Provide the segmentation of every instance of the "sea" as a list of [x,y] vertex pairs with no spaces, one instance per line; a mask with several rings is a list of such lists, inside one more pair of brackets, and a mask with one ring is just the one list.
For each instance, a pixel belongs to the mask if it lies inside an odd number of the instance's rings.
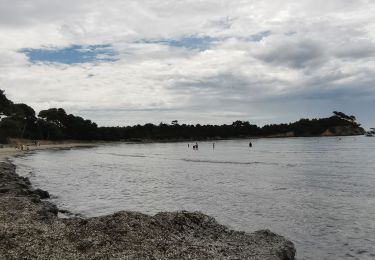
[[18,174],[29,177],[35,187],[49,191],[52,196],[50,200],[60,208],[86,217],[101,216],[123,210],[140,212],[151,215],[164,211],[199,211],[215,218],[221,224],[235,230],[251,232],[261,229],[268,229],[293,241],[297,250],[297,260],[312,260],[375,259],[375,138],[357,136],[350,137],[272,138],[198,142],[198,150],[193,149],[194,142],[158,143],[113,143],[100,145],[96,147],[64,150],[45,150],[14,158]]

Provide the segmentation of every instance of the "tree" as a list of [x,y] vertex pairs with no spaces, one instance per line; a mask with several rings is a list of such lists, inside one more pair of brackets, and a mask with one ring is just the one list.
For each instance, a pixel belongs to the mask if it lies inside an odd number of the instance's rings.
[[233,128],[234,127],[249,127],[250,125],[251,124],[247,121],[242,121],[238,120],[232,123]]
[[5,95],[3,90],[0,89],[0,115],[3,116],[7,116],[11,114],[11,107],[13,104],[13,102],[8,99]]
[[361,125],[359,124],[357,124],[356,121],[356,117],[352,115],[350,116],[343,113],[344,112],[333,111],[333,114],[341,119],[348,121],[357,126]]
[[67,115],[64,109],[60,108],[51,108],[47,110],[42,110],[38,115],[41,119],[45,120],[48,122],[53,123],[59,127],[63,127],[64,126],[64,122],[66,119]]
[[0,142],[5,143],[7,142],[7,138],[12,137],[20,137],[22,132],[21,133],[22,129],[21,123],[8,118],[5,119],[0,122]]

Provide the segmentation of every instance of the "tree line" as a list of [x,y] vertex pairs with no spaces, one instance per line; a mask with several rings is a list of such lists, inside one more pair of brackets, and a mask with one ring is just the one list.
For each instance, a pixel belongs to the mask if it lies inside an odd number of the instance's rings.
[[80,140],[84,141],[95,140],[112,141],[129,140],[138,141],[147,139],[154,140],[193,140],[237,138],[269,136],[292,132],[297,136],[318,136],[328,129],[334,131],[334,127],[339,126],[353,125],[359,127],[354,116],[349,116],[341,112],[334,111],[332,116],[328,118],[314,119],[301,119],[297,122],[286,124],[271,124],[260,127],[247,121],[236,120],[231,124],[216,125],[186,124],[179,124],[176,119],[170,123],[150,124],[119,127],[98,127],[96,123],[78,116],[72,114],[68,114],[63,108],[52,108],[40,111],[37,116],[32,107],[22,103],[16,104],[7,98],[3,90],[0,90],[0,143],[6,143],[9,138],[21,138],[37,140]]

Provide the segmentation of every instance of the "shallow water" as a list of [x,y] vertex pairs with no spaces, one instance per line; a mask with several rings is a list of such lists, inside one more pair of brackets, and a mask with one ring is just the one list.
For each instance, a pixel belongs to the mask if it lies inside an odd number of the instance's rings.
[[130,210],[153,214],[162,211],[174,211],[178,210],[201,211],[214,217],[221,223],[238,230],[253,231],[260,229],[269,229],[290,238],[296,245],[298,259],[314,260],[319,259],[375,259],[375,138],[357,137],[327,137],[323,138],[304,138],[262,139],[252,140],[253,148],[248,148],[248,140],[217,141],[214,150],[211,142],[200,142],[198,151],[188,148],[186,143],[117,144],[85,149],[42,151],[27,156],[14,158],[19,174],[30,177],[34,186],[50,191],[53,196],[52,201],[61,208],[88,216],[95,216],[112,213],[121,210]]

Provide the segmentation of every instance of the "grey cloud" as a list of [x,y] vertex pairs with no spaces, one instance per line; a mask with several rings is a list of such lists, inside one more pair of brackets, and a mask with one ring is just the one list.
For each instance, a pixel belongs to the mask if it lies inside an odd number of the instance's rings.
[[358,59],[374,57],[375,55],[375,43],[370,41],[365,41],[367,42],[357,42],[345,44],[343,47],[339,48],[334,52],[337,57],[344,58]]
[[313,41],[304,40],[295,42],[291,41],[285,41],[273,46],[272,44],[268,48],[268,49],[255,56],[264,62],[271,63],[277,65],[290,67],[293,68],[301,69],[307,66],[322,62],[324,58],[324,47],[317,43]]
[[39,23],[46,23],[55,21],[58,19],[62,20],[66,20],[77,15],[81,14],[85,10],[83,2],[70,0],[62,1],[38,0],[29,1],[27,0],[20,0],[14,1],[0,0],[0,26],[24,26],[29,27],[34,24]]
[[218,29],[230,29],[233,24],[238,18],[236,17],[231,17],[227,16],[222,18],[210,21],[209,22],[209,26],[218,27]]
[[182,93],[191,97],[190,102],[190,107],[198,107],[202,110],[209,108],[212,109],[219,109],[227,107],[242,107],[250,102],[272,99],[273,95],[273,87],[279,85],[286,84],[276,79],[258,79],[247,76],[240,73],[228,72],[208,77],[192,80],[185,79],[185,80],[175,82],[171,89],[175,93],[180,94]]
[[[363,0],[333,0],[328,2],[321,0],[271,2],[267,1],[218,1],[213,0],[195,1],[130,1],[114,0],[109,2],[77,0],[54,1],[48,0],[20,0],[16,1],[0,0],[0,62],[0,84],[15,101],[35,105],[36,109],[44,109],[50,106],[63,106],[105,125],[165,121],[172,119],[187,120],[194,122],[227,122],[235,117],[264,119],[277,121],[292,120],[305,115],[319,116],[336,108],[340,110],[350,101],[347,110],[360,111],[355,105],[367,104],[373,110],[375,73],[374,52],[375,32],[374,21],[375,3]],[[112,64],[52,66],[30,64],[24,55],[13,51],[21,48],[64,47],[71,45],[96,45],[105,43],[112,45],[120,59]],[[168,39],[147,43],[146,39]],[[365,120],[375,123],[368,115]]]
[[304,99],[319,100],[333,100],[348,99],[367,100],[372,98],[370,97],[375,97],[375,93],[372,82],[368,82],[366,83],[362,83],[358,85],[354,85],[340,86],[339,88],[336,86],[322,83],[322,85],[318,86],[314,86],[314,88],[306,88],[302,91],[297,91],[289,94],[287,98],[289,99],[294,98]]
[[177,83],[172,87],[182,90],[187,90],[191,89],[200,90],[208,90],[214,93],[219,91],[234,92],[242,91],[246,88],[248,84],[247,80],[240,76],[236,76],[232,74],[228,73],[224,73],[214,76],[210,76],[210,77],[192,80],[187,79],[181,82],[177,81]]
[[265,38],[271,35],[271,31],[267,30],[269,31],[264,31],[254,34],[247,38],[250,41],[256,41],[254,42],[260,41]]

